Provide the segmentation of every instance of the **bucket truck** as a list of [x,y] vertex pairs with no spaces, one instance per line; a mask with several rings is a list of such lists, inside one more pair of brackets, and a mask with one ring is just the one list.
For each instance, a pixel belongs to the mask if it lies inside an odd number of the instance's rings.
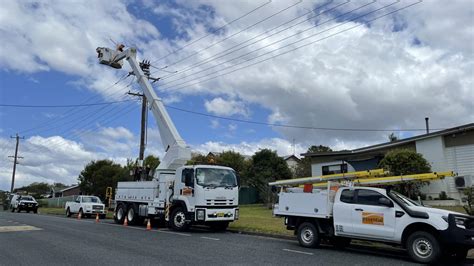
[[213,165],[184,165],[191,157],[191,151],[179,134],[162,101],[156,94],[149,81],[149,72],[146,66],[148,62],[138,63],[136,59],[137,48],[129,48],[125,50],[120,45],[116,50],[100,47],[96,49],[100,63],[119,69],[123,66],[123,59],[127,60],[141,87],[156,121],[165,153],[151,181],[118,182],[115,197],[116,206],[114,212],[114,219],[116,223],[122,224],[127,219],[128,224],[141,224],[146,218],[164,221],[174,230],[181,231],[186,230],[191,224],[202,224],[207,225],[216,230],[225,230],[230,222],[237,220],[239,216],[238,199],[238,177],[232,168]]

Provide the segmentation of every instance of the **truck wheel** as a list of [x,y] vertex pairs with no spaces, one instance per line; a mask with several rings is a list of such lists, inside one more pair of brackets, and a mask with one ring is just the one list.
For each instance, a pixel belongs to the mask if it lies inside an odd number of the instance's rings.
[[438,240],[431,234],[427,232],[423,231],[416,231],[409,236],[407,240],[407,244],[406,245],[408,253],[411,258],[417,262],[429,264],[435,262],[439,258],[440,254],[440,246]]
[[182,208],[177,208],[173,210],[170,219],[171,217],[171,226],[173,230],[180,231],[184,231],[188,229],[189,228],[189,224],[186,223],[185,218],[185,213]]
[[308,222],[304,222],[298,227],[297,234],[298,241],[300,245],[304,247],[313,248],[319,246],[320,242],[320,239],[319,234],[314,224]]
[[126,212],[125,207],[123,204],[119,204],[116,208],[114,216],[114,219],[115,223],[119,224],[123,224],[125,217]]
[[68,207],[66,211],[66,216],[69,217],[71,216],[70,208]]
[[225,231],[227,228],[229,224],[229,222],[214,222],[210,224],[211,231],[212,230],[218,232]]
[[128,224],[133,225],[139,224],[138,223],[138,212],[136,206],[136,204],[131,204],[128,206],[127,215]]
[[331,240],[332,245],[337,249],[343,249],[349,246],[351,242],[351,240],[350,238],[340,237],[333,237]]

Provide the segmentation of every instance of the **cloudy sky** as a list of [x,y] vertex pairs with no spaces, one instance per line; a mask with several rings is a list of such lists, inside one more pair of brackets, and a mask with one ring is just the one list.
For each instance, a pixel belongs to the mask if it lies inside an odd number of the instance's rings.
[[[310,145],[327,145],[336,150],[355,148],[386,141],[391,131],[401,138],[423,133],[424,117],[429,116],[432,129],[447,128],[473,122],[474,32],[474,2],[469,0],[441,1],[394,0],[274,1],[217,1],[205,0],[183,1],[21,1],[5,0],[0,8],[0,189],[8,190],[10,186],[12,163],[15,141],[10,137],[18,132],[23,137],[18,154],[23,157],[18,166],[16,186],[21,186],[35,181],[75,183],[79,173],[88,161],[106,158],[122,163],[138,156],[140,103],[125,92],[141,90],[132,77],[125,77],[130,69],[126,61],[121,71],[98,64],[95,49],[99,47],[115,47],[116,43],[137,47],[139,60],[152,61],[152,75],[162,79],[153,84],[155,90],[164,100],[179,132],[193,150],[199,152],[234,150],[249,155],[262,148],[270,148],[282,155],[304,152]],[[149,114],[147,154],[164,155],[155,121]],[[85,105],[66,108],[60,105]]]

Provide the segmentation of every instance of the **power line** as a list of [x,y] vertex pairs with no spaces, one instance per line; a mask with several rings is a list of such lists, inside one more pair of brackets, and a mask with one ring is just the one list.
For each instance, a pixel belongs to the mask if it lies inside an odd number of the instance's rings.
[[121,101],[101,102],[97,103],[85,104],[80,104],[60,105],[28,105],[8,104],[0,104],[0,107],[6,107],[25,108],[70,108],[88,106],[110,105],[113,104],[127,102],[132,101],[134,100],[121,100]]
[[176,53],[193,44],[221,30],[227,26],[249,15],[253,13],[259,9],[271,3],[272,1],[270,0],[269,1],[255,8],[233,20],[214,30],[213,30],[209,33],[195,40],[194,40],[178,49],[174,50],[166,55],[152,62],[152,64],[157,62],[168,57],[169,56]]
[[302,3],[302,0],[299,0],[299,1],[291,5],[284,8],[277,12],[272,14],[257,22],[241,30],[222,39],[218,41],[213,43],[208,46],[193,53],[183,58],[168,65],[169,66],[171,66],[183,61],[194,56],[195,55],[201,53],[201,52],[210,48],[220,43],[237,35],[265,21],[283,12],[288,10],[293,7]]
[[[348,28],[319,39],[310,42],[302,45],[281,53],[269,57],[248,65],[238,68],[232,70],[209,78],[192,83],[191,84],[192,80],[184,82],[173,86],[182,85],[186,84],[186,85],[175,89],[168,90],[168,92],[178,91],[187,87],[202,83],[237,71],[250,67],[269,60],[289,53],[307,46],[329,38],[342,33],[364,25],[365,24],[360,24]],[[219,72],[226,69],[234,67],[243,63],[248,62],[260,57],[264,56],[282,48],[287,47],[285,46],[279,48],[274,50],[255,57],[251,59],[248,59],[241,63],[223,68],[213,73],[199,77],[200,78],[206,77]],[[371,20],[366,21],[367,23],[372,22],[381,18],[410,7],[417,4],[421,3],[422,1],[417,2],[395,10],[377,17]],[[290,45],[312,37],[315,36],[308,36],[308,37],[292,43]],[[327,31],[333,29],[342,25],[342,24],[328,29],[324,31]],[[367,15],[367,14],[355,18],[357,19]],[[170,87],[164,88],[165,89],[172,88]]]
[[334,1],[332,0],[327,3],[317,7],[309,11],[298,16],[275,27],[257,35],[243,42],[237,44],[225,50],[207,58],[188,67],[178,72],[171,73],[161,78],[164,80],[169,78],[178,74],[182,74],[198,66],[214,61],[227,55],[231,54],[251,45],[269,38],[277,34],[292,28],[293,27],[310,20],[336,8],[351,2],[348,0],[331,8],[313,16],[310,16],[306,19],[298,23],[292,25],[269,35],[265,36],[265,37],[237,49],[233,49],[238,47],[270,32],[274,30],[279,28],[307,15],[332,3]]
[[[308,31],[334,20],[336,20],[353,12],[375,3],[375,1],[372,1],[335,17],[318,24],[314,26],[309,27],[303,30],[293,34],[285,37],[281,39],[265,45],[257,49],[251,51],[244,54],[239,55],[233,58],[226,61],[220,63],[216,65],[205,68],[191,74],[187,77],[195,75],[231,62],[244,57],[261,50],[291,38],[299,35],[304,32]],[[365,16],[380,10],[398,2],[394,2],[377,9],[355,18],[352,18],[348,21],[325,30],[315,33],[291,43],[252,58],[247,59],[241,62],[224,68],[219,70],[212,73],[206,74],[202,76],[196,79],[202,78],[226,69],[231,68],[249,61],[251,61],[268,54],[302,41],[328,31],[335,28],[339,27],[348,23],[355,19]],[[175,82],[183,79],[176,79],[163,83],[162,86]],[[179,86],[188,82],[190,80],[173,85],[174,86]],[[322,13],[332,10],[334,8],[327,10],[323,11]]]
[[[421,129],[422,128],[410,129],[371,129],[349,128],[342,128],[322,127],[304,126],[296,125],[280,124],[263,122],[226,117],[208,114],[194,111],[176,107],[168,105],[164,105],[168,108],[192,114],[208,117],[224,120],[232,121],[236,122],[252,124],[268,126],[290,128],[305,129],[316,130],[335,131],[370,132],[391,132],[414,131],[425,131],[425,128]],[[432,130],[442,130],[446,128],[438,128]]]

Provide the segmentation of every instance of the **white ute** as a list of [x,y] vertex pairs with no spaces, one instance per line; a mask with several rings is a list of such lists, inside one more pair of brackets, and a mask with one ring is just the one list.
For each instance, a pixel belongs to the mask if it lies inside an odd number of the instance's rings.
[[299,187],[282,189],[279,195],[279,203],[274,206],[274,215],[284,217],[287,229],[294,230],[300,244],[305,247],[317,247],[322,239],[328,239],[335,247],[343,247],[349,245],[351,239],[358,239],[382,242],[399,245],[406,249],[412,259],[421,263],[432,263],[438,260],[442,255],[461,260],[465,259],[469,249],[474,247],[474,217],[439,209],[425,207],[396,192],[380,188],[368,187],[339,187],[337,191],[325,189],[315,189],[307,190]]
[[66,216],[69,217],[73,214],[79,214],[83,217],[89,217],[93,215],[99,214],[100,219],[104,219],[106,215],[105,205],[101,201],[98,197],[94,196],[78,196],[74,201],[70,201],[66,202],[65,206]]

